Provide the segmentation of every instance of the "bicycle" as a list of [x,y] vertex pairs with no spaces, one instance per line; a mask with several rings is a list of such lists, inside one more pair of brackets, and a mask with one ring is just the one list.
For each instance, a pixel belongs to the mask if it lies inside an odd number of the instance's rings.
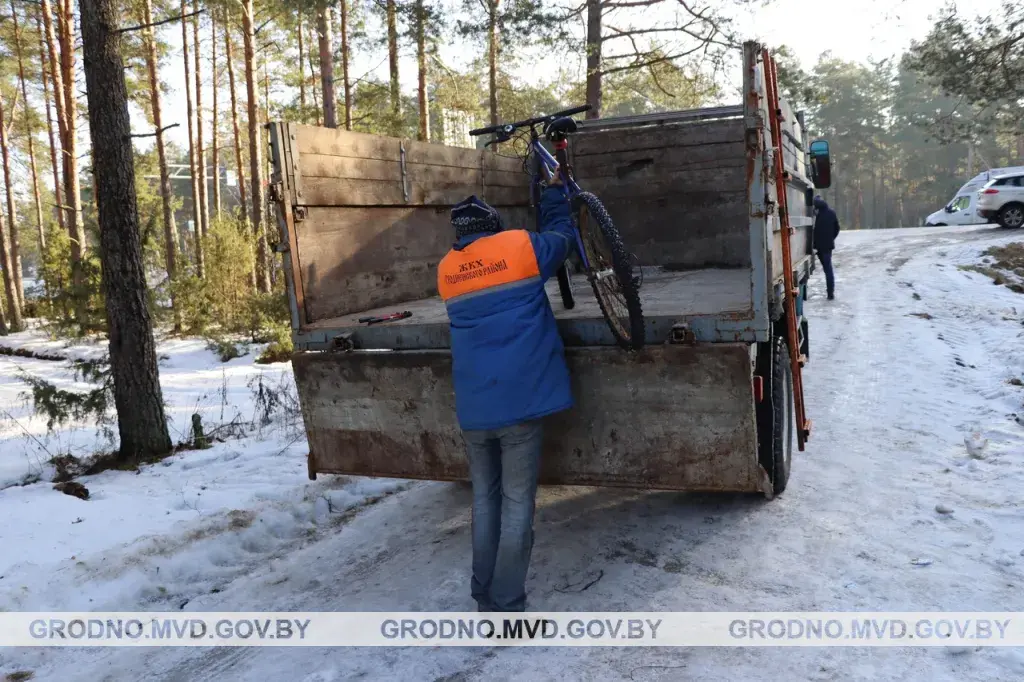
[[[631,254],[627,250],[606,209],[597,196],[581,189],[575,180],[568,158],[568,137],[579,130],[579,125],[571,116],[591,110],[591,105],[583,105],[562,111],[513,123],[494,125],[469,131],[470,136],[496,134],[485,146],[512,141],[517,131],[528,128],[528,142],[524,157],[524,165],[531,176],[531,195],[534,206],[539,206],[542,183],[551,179],[557,168],[563,182],[560,187],[571,207],[578,255],[602,312],[617,343],[628,351],[643,348],[645,331],[639,292],[643,271],[638,267],[634,276]],[[558,271],[557,278],[563,304],[568,310],[576,306],[569,264],[567,260]],[[550,153],[542,141],[541,135],[553,144],[554,154]],[[597,230],[592,229],[592,222],[597,224]],[[540,217],[537,210],[538,228]]]

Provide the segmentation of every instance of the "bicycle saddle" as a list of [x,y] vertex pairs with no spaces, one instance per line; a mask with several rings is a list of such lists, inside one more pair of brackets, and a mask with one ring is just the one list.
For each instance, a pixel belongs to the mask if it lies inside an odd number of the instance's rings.
[[545,127],[545,134],[551,139],[553,139],[577,132],[578,128],[577,122],[572,118],[568,116],[563,116],[554,119],[547,123]]

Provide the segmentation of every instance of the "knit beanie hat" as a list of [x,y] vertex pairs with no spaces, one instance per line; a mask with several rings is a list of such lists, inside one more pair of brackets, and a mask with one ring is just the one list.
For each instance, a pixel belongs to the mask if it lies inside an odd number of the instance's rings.
[[480,233],[496,233],[504,230],[501,217],[497,210],[473,195],[453,207],[451,211],[451,222],[455,230],[457,239]]

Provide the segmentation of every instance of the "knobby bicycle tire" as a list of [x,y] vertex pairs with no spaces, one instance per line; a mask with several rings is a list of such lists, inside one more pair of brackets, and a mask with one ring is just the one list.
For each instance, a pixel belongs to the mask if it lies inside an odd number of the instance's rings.
[[[588,276],[602,313],[619,345],[627,350],[638,350],[643,347],[645,340],[645,330],[641,304],[630,256],[606,209],[596,196],[588,192],[582,192],[573,197],[572,209],[584,246],[591,271]],[[614,275],[622,301],[616,301],[609,284],[595,277],[597,273],[610,266]],[[625,310],[616,311],[616,302],[625,305]]]
[[571,278],[570,264],[568,258],[559,268],[557,272],[557,280],[562,301],[565,309],[570,310],[575,307],[575,299],[573,286]]

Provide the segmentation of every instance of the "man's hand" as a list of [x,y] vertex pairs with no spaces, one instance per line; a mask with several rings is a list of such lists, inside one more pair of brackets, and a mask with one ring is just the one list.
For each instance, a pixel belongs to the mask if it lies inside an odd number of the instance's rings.
[[548,180],[547,185],[550,187],[557,187],[562,185],[563,183],[560,166],[556,166],[555,170],[551,174]]

